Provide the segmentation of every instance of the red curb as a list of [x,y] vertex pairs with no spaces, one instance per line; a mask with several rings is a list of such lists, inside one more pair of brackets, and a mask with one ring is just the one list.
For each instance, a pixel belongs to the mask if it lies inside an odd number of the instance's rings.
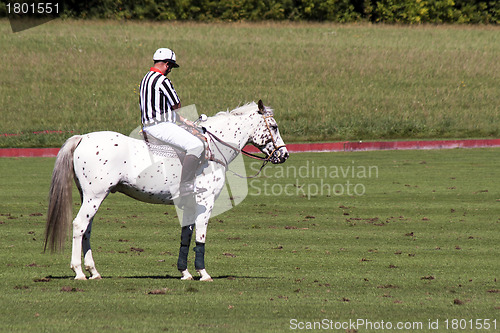
[[0,157],[55,157],[61,148],[2,148],[0,151]]
[[[342,152],[365,151],[388,150],[410,150],[443,149],[466,148],[477,148],[500,147],[500,139],[473,139],[469,140],[443,140],[421,141],[394,141],[350,142],[316,143],[286,144],[289,153],[312,152]],[[0,148],[0,157],[55,157],[60,148]],[[259,151],[253,146],[247,146],[248,151],[254,153]]]
[[[443,149],[466,148],[477,148],[500,147],[500,139],[472,139],[470,140],[443,140],[421,141],[394,141],[352,142],[348,141],[344,142],[322,143],[286,144],[287,149],[290,153],[305,152],[341,152],[364,151],[391,150],[410,150]],[[249,152],[257,152],[256,148],[252,146],[248,146]]]
[[412,150],[443,149],[466,148],[477,148],[496,147],[500,147],[500,139],[478,139],[474,140],[443,140],[421,141],[401,141],[379,142],[347,142],[344,151],[362,151],[385,150]]

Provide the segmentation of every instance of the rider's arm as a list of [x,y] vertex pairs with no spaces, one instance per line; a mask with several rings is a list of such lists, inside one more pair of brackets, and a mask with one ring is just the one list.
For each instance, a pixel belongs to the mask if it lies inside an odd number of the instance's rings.
[[[189,126],[195,127],[193,126],[195,126],[193,122],[183,117],[179,114],[177,114],[178,120],[183,123]],[[173,107],[171,108],[174,109],[174,110],[179,108],[180,107],[180,102]],[[178,105],[179,107],[174,107]]]
[[175,110],[181,108],[181,102],[180,102],[176,104],[171,107],[172,110]]

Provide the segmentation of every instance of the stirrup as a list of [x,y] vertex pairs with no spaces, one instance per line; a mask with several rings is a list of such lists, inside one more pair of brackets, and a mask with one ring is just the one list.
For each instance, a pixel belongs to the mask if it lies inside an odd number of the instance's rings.
[[187,196],[200,194],[206,192],[207,190],[206,188],[198,187],[195,186],[194,183],[190,182],[185,182],[187,183],[181,183],[179,189],[179,198],[185,197]]
[[205,188],[196,188],[193,183],[185,183],[181,184],[177,196],[173,198],[175,204],[178,208],[182,209],[186,209],[191,208],[196,206],[196,195],[206,192],[208,190]]

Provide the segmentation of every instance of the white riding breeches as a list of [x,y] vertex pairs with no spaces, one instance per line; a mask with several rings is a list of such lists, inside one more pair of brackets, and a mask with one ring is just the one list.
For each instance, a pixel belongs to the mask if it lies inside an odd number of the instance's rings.
[[174,145],[181,148],[185,151],[187,155],[193,155],[199,158],[202,154],[204,150],[204,145],[201,140],[196,137],[187,131],[176,124],[171,122],[162,122],[157,124],[145,127],[143,129],[146,133],[151,135],[169,144]]

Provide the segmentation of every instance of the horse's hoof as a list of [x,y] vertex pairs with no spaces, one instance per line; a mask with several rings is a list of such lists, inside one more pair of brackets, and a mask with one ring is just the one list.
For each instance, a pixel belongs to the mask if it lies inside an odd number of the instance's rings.
[[75,280],[83,280],[81,281],[86,280],[87,280],[86,276],[84,275],[82,276],[77,276],[76,275]]
[[213,279],[209,276],[205,277],[200,278],[200,282],[201,281],[213,282]]
[[93,275],[88,279],[94,280],[98,280],[102,279],[101,275],[99,274],[95,275]]
[[203,269],[196,271],[200,274],[201,278],[200,276],[200,281],[213,281],[213,280],[209,274],[207,273],[205,269]]
[[183,271],[180,271],[182,275],[181,280],[193,280],[193,277],[192,276],[187,269]]

